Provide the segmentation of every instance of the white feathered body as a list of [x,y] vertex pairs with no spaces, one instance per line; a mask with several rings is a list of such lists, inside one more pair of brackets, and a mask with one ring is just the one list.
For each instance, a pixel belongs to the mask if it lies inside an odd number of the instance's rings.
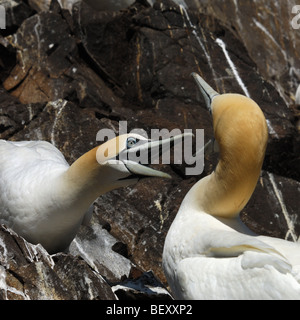
[[241,224],[232,219],[219,219],[200,210],[195,199],[197,184],[186,196],[166,237],[163,256],[163,267],[172,292],[177,299],[300,299],[300,244],[266,236],[255,236]]
[[0,223],[8,226],[32,243],[41,242],[46,249],[54,252],[66,249],[78,230],[83,218],[82,210],[87,210],[74,200],[70,192],[63,184],[61,177],[68,170],[69,166],[64,157],[58,149],[51,144],[45,141],[15,142],[0,140]]

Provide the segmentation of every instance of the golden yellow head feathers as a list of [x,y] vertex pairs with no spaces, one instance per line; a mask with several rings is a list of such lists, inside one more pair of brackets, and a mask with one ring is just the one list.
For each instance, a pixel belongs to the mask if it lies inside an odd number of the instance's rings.
[[212,115],[213,119],[214,134],[219,146],[220,154],[220,158],[217,166],[210,179],[209,184],[204,192],[205,194],[202,198],[206,206],[205,210],[210,214],[223,217],[232,217],[237,215],[243,208],[250,198],[254,190],[261,171],[268,139],[268,131],[266,121],[262,111],[256,103],[251,99],[239,94],[219,94],[214,90],[197,74],[193,75],[205,99],[208,108]]
[[211,106],[213,119],[214,135],[219,144],[221,159],[228,155],[231,158],[227,160],[235,161],[237,165],[240,161],[244,166],[247,162],[251,167],[256,166],[260,170],[264,157],[268,136],[267,124],[263,113],[257,104],[251,99],[239,94],[223,94],[213,98]]

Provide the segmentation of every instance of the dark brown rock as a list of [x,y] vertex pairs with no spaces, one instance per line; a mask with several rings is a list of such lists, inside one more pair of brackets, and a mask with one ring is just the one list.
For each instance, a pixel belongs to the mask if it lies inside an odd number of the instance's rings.
[[115,286],[113,288],[115,294],[119,300],[172,300],[172,296],[170,294],[156,278],[152,272],[146,272],[135,278],[129,278],[122,282],[122,283]]
[[260,72],[265,79],[272,82],[280,93],[290,105],[295,101],[295,93],[300,81],[300,65],[299,52],[298,48],[300,44],[299,29],[294,29],[292,26],[293,19],[298,20],[295,13],[292,12],[292,8],[297,4],[295,1],[283,1],[261,0],[248,2],[231,0],[225,2],[221,0],[206,1],[190,0],[185,0],[189,7],[212,16],[231,29],[244,44],[249,54],[256,64]]
[[[82,43],[87,53],[95,64],[99,65],[118,88],[125,93],[124,102],[131,108],[139,108],[148,109],[139,111],[137,124],[141,124],[143,128],[159,126],[170,130],[174,128],[205,128],[206,134],[211,135],[211,128],[210,119],[207,111],[199,106],[198,95],[195,85],[190,75],[192,71],[199,71],[220,93],[231,92],[247,94],[257,101],[265,113],[269,126],[270,132],[269,151],[266,158],[265,169],[271,168],[277,173],[299,179],[299,170],[293,167],[298,163],[293,159],[298,158],[296,147],[298,134],[295,130],[293,114],[275,89],[257,73],[255,64],[249,56],[243,45],[231,32],[220,25],[217,21],[195,12],[186,13],[183,9],[173,5],[170,10],[166,4],[162,8],[157,4],[152,8],[147,8],[143,10],[107,15],[103,18],[103,13],[87,13],[90,9],[82,4],[77,10],[76,19],[82,22],[81,26],[83,33]],[[226,46],[227,52],[234,66],[235,70],[231,68],[222,49],[217,43],[218,37]],[[285,150],[285,156],[278,160],[278,153]],[[123,68],[114,61],[121,61]],[[92,18],[88,20],[83,19],[85,15]],[[118,36],[119,42],[113,40]],[[156,25],[159,20],[160,28]]]
[[259,234],[276,237],[293,241],[297,241],[300,234],[299,211],[299,199],[300,183],[294,180],[275,175],[269,172],[262,172],[261,178],[259,180],[255,191],[247,206],[244,209],[241,214],[242,220],[253,230]]
[[0,298],[12,300],[36,300],[89,299],[114,299],[115,297],[110,287],[100,275],[95,272],[81,259],[70,255],[60,254],[50,256],[42,246],[38,245],[32,245],[4,226],[0,226]]
[[1,6],[4,6],[6,15],[5,26],[5,28],[1,29],[0,28],[0,33],[2,36],[6,36],[15,32],[20,26],[24,20],[31,16],[35,14],[35,13],[34,9],[29,6],[28,4],[23,1],[19,0],[15,0],[17,1],[1,1]]

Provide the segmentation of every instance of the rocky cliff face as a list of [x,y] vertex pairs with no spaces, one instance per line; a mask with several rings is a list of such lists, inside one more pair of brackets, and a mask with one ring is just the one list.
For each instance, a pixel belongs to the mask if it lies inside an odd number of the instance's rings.
[[256,64],[263,77],[272,83],[288,103],[293,103],[295,100],[295,93],[300,81],[300,54],[298,49],[300,45],[299,25],[300,21],[299,17],[296,15],[298,11],[296,7],[299,3],[294,0],[286,1],[282,0],[274,1],[268,0],[250,1],[246,2],[241,0],[230,0],[225,2],[220,0],[207,1],[185,0],[189,7],[200,10],[200,12],[211,15],[219,20],[231,30],[244,44],[249,54]]
[[[0,90],[0,139],[29,140],[43,139],[51,142],[60,149],[70,163],[99,143],[95,138],[99,129],[110,128],[118,135],[120,121],[127,121],[129,131],[135,128],[143,128],[150,134],[151,129],[205,129],[205,140],[212,137],[211,119],[191,77],[191,72],[199,72],[219,92],[235,92],[250,96],[261,106],[268,122],[270,135],[267,153],[262,174],[253,197],[242,213],[243,220],[255,231],[261,234],[272,235],[296,241],[300,234],[299,207],[299,136],[296,106],[292,107],[292,85],[286,81],[286,68],[276,65],[275,60],[284,65],[281,55],[294,55],[295,76],[299,70],[295,53],[291,53],[299,37],[287,38],[284,27],[276,29],[267,9],[262,11],[242,6],[236,1],[225,8],[217,0],[213,7],[212,2],[190,3],[186,1],[187,6],[180,6],[168,0],[154,2],[153,7],[140,0],[125,10],[114,12],[96,11],[84,3],[74,5],[72,14],[54,1],[43,11],[18,0],[8,9],[7,28],[1,31],[0,59],[0,73],[2,84]],[[62,299],[171,298],[163,287],[166,283],[161,266],[161,261],[164,238],[185,194],[196,181],[213,170],[218,156],[206,156],[204,173],[199,176],[185,176],[183,165],[159,165],[174,178],[168,181],[154,179],[141,181],[135,186],[117,190],[104,195],[96,201],[91,225],[82,228],[70,247],[70,252],[49,256],[41,246],[33,246],[4,226],[0,227],[0,299]],[[261,36],[272,25],[278,32],[278,40]],[[245,36],[246,25],[254,24],[257,35]],[[245,14],[252,18],[252,23],[244,18]],[[270,51],[273,60],[269,60]]]

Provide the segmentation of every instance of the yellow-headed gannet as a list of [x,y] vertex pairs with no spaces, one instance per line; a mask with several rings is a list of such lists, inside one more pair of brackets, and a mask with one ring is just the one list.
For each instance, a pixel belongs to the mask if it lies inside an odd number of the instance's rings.
[[163,254],[163,267],[167,280],[175,298],[180,299],[300,299],[300,244],[290,242],[276,238],[255,235],[240,221],[239,214],[253,193],[259,177],[265,153],[268,136],[266,120],[260,108],[254,101],[242,95],[236,94],[219,94],[215,91],[197,74],[193,74],[202,93],[213,118],[213,125],[215,138],[219,146],[220,158],[214,172],[197,182],[186,195],[166,237]]
[[169,178],[168,174],[144,166],[134,161],[128,154],[136,152],[147,151],[153,148],[181,139],[185,134],[158,141],[150,141],[137,134],[125,134],[110,140],[86,153],[69,166],[61,152],[51,144],[45,141],[29,141],[15,142],[0,140],[0,224],[4,224],[11,228],[31,243],[40,243],[51,253],[65,250],[76,235],[80,225],[90,218],[91,214],[90,206],[97,197],[114,189],[134,184],[142,177],[156,177]]

